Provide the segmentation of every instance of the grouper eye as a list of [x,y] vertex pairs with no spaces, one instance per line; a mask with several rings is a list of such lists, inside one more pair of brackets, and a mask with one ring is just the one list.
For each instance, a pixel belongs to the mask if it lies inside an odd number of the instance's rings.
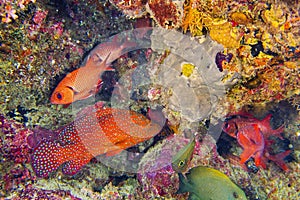
[[62,98],[61,92],[60,94],[59,91],[56,95],[57,99],[61,100]]

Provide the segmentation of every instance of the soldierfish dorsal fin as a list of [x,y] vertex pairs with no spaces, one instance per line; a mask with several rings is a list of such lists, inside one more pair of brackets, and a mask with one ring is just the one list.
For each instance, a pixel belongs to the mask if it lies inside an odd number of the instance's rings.
[[104,71],[112,71],[116,70],[112,68],[108,65],[107,66],[107,62],[111,54],[111,51],[103,61],[102,62],[100,55],[96,54],[96,56],[100,59],[98,60],[94,60],[94,62],[99,62],[99,64],[94,64],[96,63],[92,64],[97,68],[99,67],[102,68],[104,66],[106,66]]
[[[94,54],[88,57],[86,62],[83,67],[90,68],[89,70],[95,70],[96,72],[100,71],[100,75],[105,71],[115,71],[115,69],[111,68],[108,64],[107,66],[107,61],[111,54],[111,51],[106,58],[102,61],[100,55],[96,54]],[[97,58],[94,57],[96,56]]]
[[103,63],[104,62],[106,64],[109,57],[110,57],[111,53],[112,52],[110,52],[105,59],[105,60],[102,61],[101,56],[97,53],[94,54],[100,59],[95,61],[99,62]]

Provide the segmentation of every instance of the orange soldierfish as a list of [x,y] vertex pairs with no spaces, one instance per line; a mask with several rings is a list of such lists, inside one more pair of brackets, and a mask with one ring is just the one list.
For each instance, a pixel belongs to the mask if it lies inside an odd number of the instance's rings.
[[56,104],[70,104],[75,101],[84,99],[89,97],[96,93],[99,88],[101,81],[100,77],[103,72],[110,69],[106,63],[109,56],[101,63],[90,56],[87,60],[84,66],[77,69],[66,75],[66,76],[58,85],[55,89],[50,99],[51,103]]
[[73,175],[75,174],[94,157],[98,155],[104,154],[107,156],[111,156],[119,153],[123,150],[153,137],[160,132],[164,124],[158,124],[150,120],[143,115],[133,111],[115,108],[104,108],[95,106],[96,107],[91,106],[87,108],[71,123],[58,131],[57,137],[47,140],[48,139],[42,140],[34,150],[31,159],[32,166],[37,176],[42,177],[47,177],[52,172],[58,169],[63,164],[62,170],[64,174]]
[[77,69],[66,75],[66,76],[57,86],[51,96],[50,100],[52,104],[68,105],[76,101],[85,99],[95,94],[100,88],[102,81],[101,76],[104,71],[114,70],[108,65],[126,52],[132,47],[136,46],[136,43],[127,41],[121,44],[115,40],[117,40],[116,35],[112,42],[101,43],[92,50],[83,63],[83,66]]

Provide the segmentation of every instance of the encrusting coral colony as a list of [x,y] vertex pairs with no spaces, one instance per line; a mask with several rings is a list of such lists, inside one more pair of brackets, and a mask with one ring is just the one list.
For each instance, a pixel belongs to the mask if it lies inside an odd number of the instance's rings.
[[[0,199],[189,199],[200,199],[209,192],[205,185],[198,187],[192,183],[202,184],[200,179],[207,176],[209,182],[218,176],[218,184],[214,184],[215,194],[208,195],[210,199],[226,198],[231,195],[231,199],[299,199],[300,150],[300,4],[298,0],[134,0],[0,0],[0,165]],[[67,97],[71,99],[71,103],[61,103]],[[91,72],[99,73],[101,77],[89,75]]]

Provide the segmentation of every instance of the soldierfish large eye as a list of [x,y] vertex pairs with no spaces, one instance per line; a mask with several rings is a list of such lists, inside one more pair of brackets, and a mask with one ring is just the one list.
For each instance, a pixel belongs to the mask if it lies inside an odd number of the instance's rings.
[[62,94],[58,92],[57,94],[56,92],[56,95],[57,99],[62,100],[63,97]]
[[225,123],[224,126],[225,129],[229,128],[230,124],[229,126],[229,123]]
[[236,123],[232,122],[226,122],[223,127],[223,131],[225,132],[233,137],[235,137],[238,132],[238,127]]

